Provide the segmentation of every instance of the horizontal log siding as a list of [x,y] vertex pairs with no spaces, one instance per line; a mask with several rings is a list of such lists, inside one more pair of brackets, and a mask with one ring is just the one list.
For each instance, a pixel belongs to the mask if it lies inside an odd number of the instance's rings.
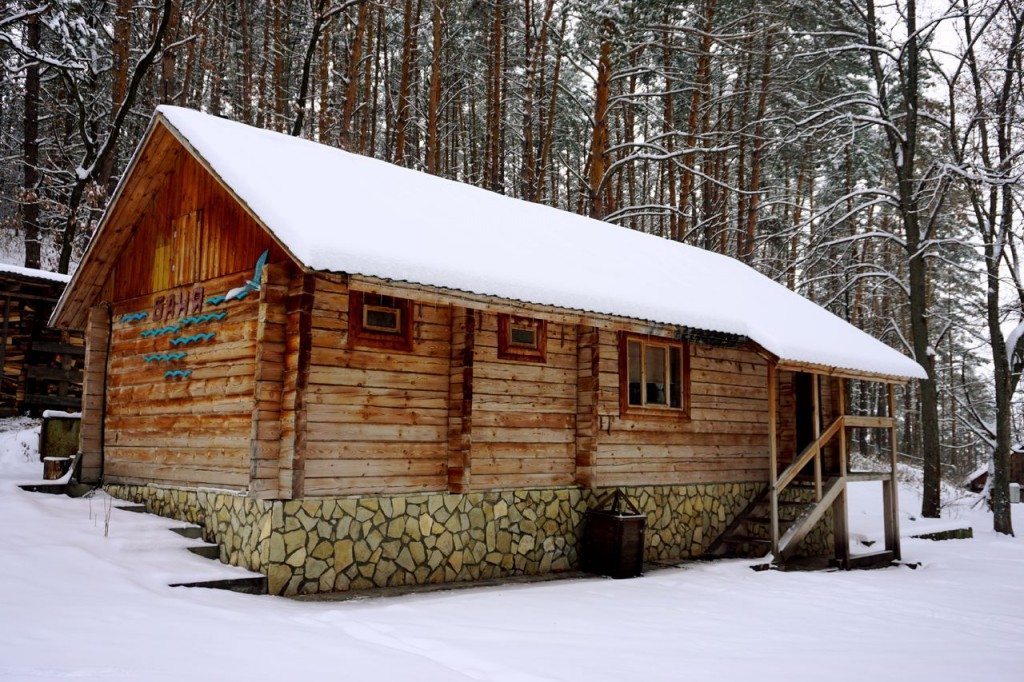
[[546,361],[542,362],[503,360],[498,358],[497,314],[477,312],[474,349],[472,426],[471,489],[478,490],[519,487],[561,486],[572,485],[575,479],[575,435],[577,362],[575,325],[547,323]]
[[600,398],[599,409],[601,423],[593,470],[593,485],[598,486],[762,481],[767,479],[767,368],[765,360],[751,350],[702,346],[690,343],[690,420],[643,416],[620,416],[619,411],[619,366],[617,333],[601,329],[599,333]]
[[348,346],[348,289],[342,277],[320,276],[316,278],[312,320],[312,347],[305,401],[306,426],[304,495],[310,496],[445,490],[447,486],[448,404],[450,358],[450,315],[448,307],[414,303],[413,352]]
[[[159,483],[247,490],[249,483],[250,440],[254,407],[255,365],[259,296],[226,304],[228,315],[222,322],[187,327],[183,333],[216,332],[215,340],[179,347],[188,353],[186,361],[178,363],[144,363],[143,354],[176,350],[169,342],[176,333],[142,339],[140,331],[169,324],[147,321],[130,323],[120,322],[122,314],[140,311],[152,311],[154,298],[167,292],[157,292],[114,304],[107,382],[106,420],[104,434],[104,477],[107,483]],[[252,275],[250,270],[202,282],[209,296],[233,288]],[[164,372],[172,367],[193,370],[188,379],[164,379]]]

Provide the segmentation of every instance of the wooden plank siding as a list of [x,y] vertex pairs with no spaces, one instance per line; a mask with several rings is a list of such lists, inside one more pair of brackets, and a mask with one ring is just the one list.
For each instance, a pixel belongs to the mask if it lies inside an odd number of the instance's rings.
[[[110,483],[157,483],[248,490],[267,496],[278,496],[277,476],[283,354],[285,341],[282,294],[294,267],[274,241],[194,158],[157,128],[153,148],[164,151],[141,176],[124,187],[125,198],[112,213],[118,238],[107,245],[116,253],[102,252],[94,257],[110,264],[99,287],[101,300],[111,302],[112,329],[108,359],[99,350],[99,337],[87,354],[87,377],[106,374],[105,415],[103,425],[103,478]],[[182,333],[215,332],[214,340],[180,347],[189,354],[180,364],[144,362],[142,355],[170,350],[169,335],[141,338],[141,330],[168,324],[197,309],[200,300],[224,293],[251,278],[256,260],[264,250],[270,250],[269,284],[262,292],[217,308],[202,304],[202,311],[227,310],[227,319],[186,328]],[[156,300],[172,296],[180,303],[161,320],[154,320]],[[144,310],[150,314],[144,322],[122,323],[121,315]],[[164,372],[171,368],[192,370],[186,379],[164,379]],[[83,431],[93,437],[87,414]]]
[[308,496],[368,493],[392,493],[447,489],[451,317],[448,306],[413,304],[412,351],[348,346],[348,287],[344,276],[317,275],[315,281],[311,336],[311,355],[306,396],[306,450],[304,494]]
[[553,323],[546,324],[546,357],[544,362],[498,359],[498,315],[475,310],[476,324],[473,362],[471,490],[518,487],[569,486],[575,482],[575,438],[577,359],[576,325]]
[[[153,309],[155,300],[168,292],[159,291],[116,303],[112,310],[112,326],[107,375],[106,408],[104,430],[104,479],[110,483],[158,483],[248,489],[250,480],[250,447],[255,406],[256,360],[260,298],[255,296],[223,306],[229,315],[214,326],[189,327],[187,333],[212,330],[216,335],[212,341],[180,347],[188,353],[187,360],[177,364],[144,361],[143,355],[173,350],[168,341],[174,334],[143,338],[140,331],[157,327],[163,323],[134,323],[120,321],[123,314]],[[202,282],[207,290],[223,292],[238,285],[250,273],[242,272]],[[168,369],[181,367],[193,370],[187,379],[168,379],[163,376]]]
[[599,333],[600,373],[599,412],[607,427],[599,431],[593,470],[593,482],[595,486],[760,481],[767,480],[767,362],[751,348],[722,348],[690,343],[690,419],[663,417],[620,415],[618,340],[615,332],[602,329]]

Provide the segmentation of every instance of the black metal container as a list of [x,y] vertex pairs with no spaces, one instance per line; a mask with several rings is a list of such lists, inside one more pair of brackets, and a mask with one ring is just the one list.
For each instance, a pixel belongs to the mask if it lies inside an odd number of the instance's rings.
[[[583,537],[582,556],[582,566],[585,571],[608,576],[616,579],[642,576],[646,518],[619,489],[601,499],[596,508],[587,512]],[[610,507],[604,508],[610,500]]]

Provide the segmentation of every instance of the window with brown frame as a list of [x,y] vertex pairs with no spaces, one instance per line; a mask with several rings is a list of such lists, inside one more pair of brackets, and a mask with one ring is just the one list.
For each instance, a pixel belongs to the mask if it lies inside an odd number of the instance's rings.
[[412,302],[407,299],[367,292],[351,291],[349,298],[349,346],[356,345],[407,351],[412,350]]
[[546,362],[546,321],[506,314],[498,314],[498,355],[500,359],[506,359],[533,362]]
[[662,338],[621,333],[620,339],[620,408],[622,412],[643,412],[676,416],[687,416],[689,409],[689,365],[688,346],[683,342]]

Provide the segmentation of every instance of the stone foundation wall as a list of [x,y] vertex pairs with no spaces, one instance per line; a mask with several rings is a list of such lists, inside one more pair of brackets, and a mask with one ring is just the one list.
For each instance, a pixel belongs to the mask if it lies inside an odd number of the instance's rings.
[[[144,504],[149,511],[203,526],[204,538],[221,546],[221,560],[267,574],[272,594],[300,594],[405,585],[466,581],[571,570],[579,566],[578,548],[585,514],[608,491],[571,488],[366,497],[312,498],[289,501],[263,501],[222,492],[175,489],[152,486],[107,485],[110,495]],[[646,560],[665,561],[699,556],[756,494],[761,483],[626,487],[624,491],[648,517]],[[803,544],[812,550],[831,551],[831,520],[826,518]]]
[[144,505],[149,512],[200,526],[203,530],[203,539],[220,546],[220,558],[222,562],[243,567],[258,572],[264,572],[269,561],[271,540],[271,508],[275,503],[229,492],[174,488],[154,485],[104,485],[105,491],[113,497]]

